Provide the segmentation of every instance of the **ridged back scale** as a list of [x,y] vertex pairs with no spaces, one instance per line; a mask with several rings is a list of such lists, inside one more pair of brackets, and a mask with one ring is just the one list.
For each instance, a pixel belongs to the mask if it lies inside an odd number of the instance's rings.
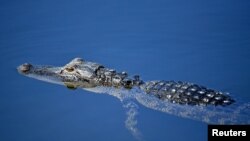
[[144,90],[147,94],[153,95],[160,99],[169,101],[173,103],[183,104],[192,105],[216,105],[214,106],[220,105],[225,106],[234,103],[234,101],[228,94],[213,90],[205,87],[190,83],[178,81],[179,82],[171,81],[149,81],[140,86],[140,88]]

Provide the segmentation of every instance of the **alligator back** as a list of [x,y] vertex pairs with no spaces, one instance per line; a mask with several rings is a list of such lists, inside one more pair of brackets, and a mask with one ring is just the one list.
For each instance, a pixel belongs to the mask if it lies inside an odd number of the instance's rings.
[[171,81],[148,81],[139,87],[143,90],[148,94],[153,95],[162,100],[170,101],[170,102],[174,103],[192,105],[215,105],[215,106],[219,105],[224,106],[229,105],[235,102],[228,94],[213,90],[205,87],[190,83],[178,81],[179,82]]
[[[126,72],[119,73],[112,69],[107,68],[102,65],[92,62],[84,61],[80,58],[76,58],[62,67],[57,67],[33,65],[26,63],[18,67],[18,72],[26,76],[47,82],[66,85],[69,88],[74,89],[78,87],[87,90],[98,93],[105,93],[117,97],[125,104],[125,108],[128,108],[128,119],[126,123],[129,129],[136,131],[134,118],[137,109],[136,104],[130,101],[135,100],[146,107],[174,115],[202,121],[209,123],[218,123],[222,124],[227,123],[244,123],[242,124],[250,123],[249,117],[250,109],[250,103],[231,98],[230,96],[219,91],[209,89],[205,87],[190,83],[185,82],[163,81],[150,81],[146,82],[142,81],[138,75],[131,78]],[[191,106],[193,105],[208,105],[206,106]]]

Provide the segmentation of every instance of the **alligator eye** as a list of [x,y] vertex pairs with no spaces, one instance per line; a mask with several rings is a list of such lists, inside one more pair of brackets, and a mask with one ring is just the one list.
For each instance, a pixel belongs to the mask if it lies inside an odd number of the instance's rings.
[[74,68],[72,67],[66,67],[68,68],[64,68],[69,72],[75,71],[74,70]]

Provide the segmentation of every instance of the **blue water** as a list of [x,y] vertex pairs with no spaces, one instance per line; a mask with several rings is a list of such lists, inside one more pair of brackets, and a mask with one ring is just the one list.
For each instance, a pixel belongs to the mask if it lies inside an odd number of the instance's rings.
[[[51,140],[70,141],[97,140],[121,141],[136,140],[124,126],[126,115],[120,101],[112,96],[97,94],[82,90],[70,90],[62,86],[47,83],[21,76],[16,72],[16,67],[25,62],[36,64],[63,65],[75,57],[81,57],[87,60],[101,63],[108,67],[121,71],[125,70],[130,74],[140,74],[143,80],[179,80],[197,83],[216,89],[229,92],[246,101],[250,101],[249,89],[250,85],[250,2],[246,0],[239,1],[233,0],[208,1],[204,0],[197,1],[193,0],[177,0],[173,1],[165,0],[122,1],[82,0],[71,1],[53,0],[34,1],[30,0],[16,1],[18,0],[7,1],[1,0],[0,5],[0,61],[1,65],[0,74],[0,141],[46,141]],[[207,124],[202,122],[183,118],[152,110],[139,105],[138,126],[145,141],[163,141],[167,140],[182,141],[190,140],[195,141],[207,140]]]

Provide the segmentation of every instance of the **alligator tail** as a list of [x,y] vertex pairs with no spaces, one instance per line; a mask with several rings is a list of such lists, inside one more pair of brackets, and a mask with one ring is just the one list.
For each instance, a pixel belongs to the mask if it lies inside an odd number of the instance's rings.
[[207,88],[203,86],[197,85],[192,83],[177,81],[179,82],[171,81],[148,81],[141,85],[140,84],[140,88],[148,94],[153,95],[162,100],[170,101],[170,102],[174,103],[190,105],[210,105],[219,106],[217,105],[225,106],[229,105],[235,102],[235,100],[230,97],[227,93],[225,93]]

